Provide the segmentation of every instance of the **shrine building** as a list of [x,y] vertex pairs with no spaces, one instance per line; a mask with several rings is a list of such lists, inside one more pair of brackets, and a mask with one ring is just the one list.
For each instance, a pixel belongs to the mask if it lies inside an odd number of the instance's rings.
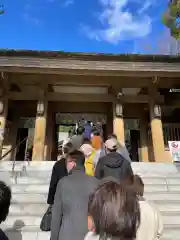
[[54,52],[52,51],[0,50],[0,149],[0,153],[4,160],[24,161],[29,155],[32,161],[51,161],[57,159],[58,145],[62,139],[66,138],[70,130],[82,119],[90,120],[94,123],[101,121],[104,139],[113,132],[117,135],[119,140],[126,143],[134,161],[153,162],[172,162],[168,141],[180,141],[180,57],[155,55],[122,55]]

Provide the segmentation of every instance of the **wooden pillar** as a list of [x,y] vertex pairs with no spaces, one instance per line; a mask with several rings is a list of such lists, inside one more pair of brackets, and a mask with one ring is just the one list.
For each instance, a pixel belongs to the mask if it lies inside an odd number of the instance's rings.
[[35,161],[44,161],[45,156],[45,145],[46,131],[47,115],[48,103],[45,98],[44,92],[43,91],[40,95],[40,99],[37,103],[37,111],[35,123],[34,141],[33,146],[33,151],[32,160]]
[[148,145],[148,122],[146,118],[144,117],[146,116],[142,116],[140,119],[140,161],[143,162],[149,162]]
[[122,104],[116,103],[114,106],[114,114],[113,127],[113,131],[114,133],[117,137],[120,142],[123,143],[125,142],[124,127],[123,111],[123,107]]
[[8,75],[2,72],[0,74],[0,157],[2,156],[3,144],[4,138],[6,127],[7,118],[8,112],[8,98],[9,86]]
[[8,100],[6,97],[5,99],[1,99],[0,102],[0,158],[2,155],[3,145],[5,132],[6,126],[7,117],[8,111]]
[[160,105],[156,104],[152,98],[149,105],[150,111],[150,121],[152,136],[152,141],[154,157],[154,161],[157,162],[164,162],[165,158],[164,159],[165,153],[165,149],[163,131],[161,117],[161,109]]
[[[53,146],[53,140],[54,134],[52,133],[54,133],[53,129],[54,131],[54,126],[55,122],[54,124],[53,114],[51,110],[52,109],[48,109],[47,125],[46,136],[46,152],[45,150],[46,154],[45,157],[46,161],[51,161],[51,158]],[[54,158],[53,160],[55,160]]]

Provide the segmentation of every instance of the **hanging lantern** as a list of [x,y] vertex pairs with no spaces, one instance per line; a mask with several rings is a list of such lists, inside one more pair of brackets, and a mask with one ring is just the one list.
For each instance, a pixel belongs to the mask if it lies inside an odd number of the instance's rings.
[[40,100],[39,102],[38,100],[37,109],[37,115],[39,116],[43,116],[44,114],[45,109],[44,106],[44,101]]
[[123,106],[120,104],[116,104],[115,109],[116,118],[117,117],[123,117]]
[[1,116],[4,112],[4,101],[1,100],[0,103],[0,114]]
[[159,105],[155,105],[154,108],[154,113],[155,117],[160,118],[161,116],[161,107]]

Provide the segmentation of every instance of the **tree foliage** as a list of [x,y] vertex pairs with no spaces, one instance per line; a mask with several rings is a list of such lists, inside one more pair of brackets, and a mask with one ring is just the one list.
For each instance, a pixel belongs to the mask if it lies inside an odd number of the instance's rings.
[[0,15],[4,14],[4,6],[2,5],[0,5]]
[[162,20],[164,25],[166,25],[170,30],[172,38],[173,37],[178,40],[180,40],[180,0],[171,0],[168,7],[167,11],[163,14]]

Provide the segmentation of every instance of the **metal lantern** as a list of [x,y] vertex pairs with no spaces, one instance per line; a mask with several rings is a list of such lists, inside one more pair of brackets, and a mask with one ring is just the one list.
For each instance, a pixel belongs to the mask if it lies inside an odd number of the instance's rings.
[[154,108],[154,113],[155,117],[156,117],[160,118],[161,116],[161,107],[159,105],[155,105]]
[[0,101],[0,114],[1,116],[4,112],[4,101]]
[[120,104],[116,104],[115,109],[116,118],[117,117],[123,117],[123,106]]
[[38,100],[37,109],[37,115],[39,116],[43,116],[44,114],[45,109],[44,106],[44,101],[40,100],[39,102]]

